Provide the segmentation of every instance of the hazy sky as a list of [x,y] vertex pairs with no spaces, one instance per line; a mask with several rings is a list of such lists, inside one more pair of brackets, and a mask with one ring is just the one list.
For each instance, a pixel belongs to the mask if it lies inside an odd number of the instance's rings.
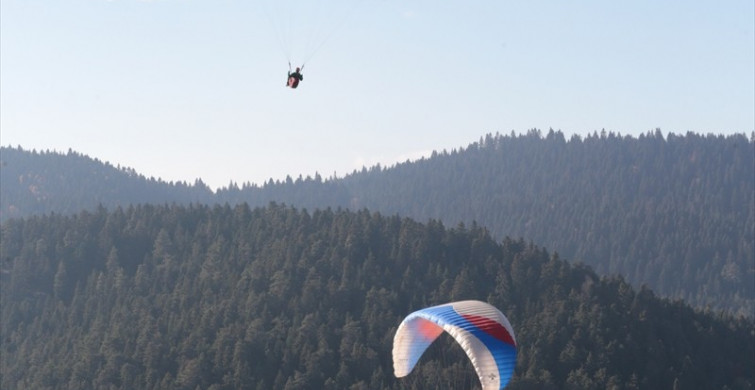
[[[0,140],[2,145],[41,150],[75,151],[169,181],[194,181],[197,177],[213,187],[304,175],[342,176],[365,165],[390,164],[437,150],[465,147],[487,133],[522,133],[532,128],[561,130],[568,136],[604,129],[634,136],[660,127],[664,133],[751,133],[755,128],[755,8],[753,0],[513,1],[330,0],[317,3],[313,0],[0,0]],[[288,56],[309,57],[301,86],[296,90],[284,88]],[[314,47],[300,42],[315,37]]]

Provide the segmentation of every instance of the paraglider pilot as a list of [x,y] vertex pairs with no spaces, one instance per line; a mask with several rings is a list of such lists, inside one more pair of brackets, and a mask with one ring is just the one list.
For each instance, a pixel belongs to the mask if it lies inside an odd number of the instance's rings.
[[288,75],[286,86],[294,89],[298,87],[299,82],[303,80],[303,75],[301,74],[301,70],[298,66],[293,74],[289,68]]

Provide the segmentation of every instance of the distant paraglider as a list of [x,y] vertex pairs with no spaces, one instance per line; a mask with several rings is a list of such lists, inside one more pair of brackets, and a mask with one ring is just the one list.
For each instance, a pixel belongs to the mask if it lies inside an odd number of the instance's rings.
[[[339,30],[350,21],[355,19],[353,14],[368,0],[333,0],[329,1],[289,0],[284,2],[276,0],[264,0],[261,7],[272,28],[272,32],[289,64],[289,72],[285,87],[296,88],[303,79],[301,73],[306,63],[314,57]],[[291,62],[302,65],[295,72],[291,72]]]
[[289,62],[289,68],[286,86],[293,89],[297,88],[300,81],[303,81],[303,74],[302,76],[303,67],[296,67],[295,72],[291,72],[291,66]]
[[499,390],[504,388],[513,374],[516,361],[517,347],[513,330],[507,318],[497,309],[491,305],[480,301],[462,301],[426,308],[409,314],[400,324],[395,334],[392,352],[395,376],[399,378],[406,376],[411,372],[424,352],[444,331],[451,335],[461,346],[471,361],[480,381],[483,390]]

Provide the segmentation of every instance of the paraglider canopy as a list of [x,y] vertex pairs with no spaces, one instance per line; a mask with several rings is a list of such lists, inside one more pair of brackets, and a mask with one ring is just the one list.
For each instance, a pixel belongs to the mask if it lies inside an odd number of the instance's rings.
[[508,320],[498,309],[487,303],[479,301],[460,301],[422,309],[408,315],[400,324],[395,334],[392,352],[395,376],[400,378],[409,374],[413,369],[426,349],[445,331],[459,343],[471,361],[480,381],[483,390],[499,390],[504,388],[513,374],[516,360],[517,347],[513,330]]

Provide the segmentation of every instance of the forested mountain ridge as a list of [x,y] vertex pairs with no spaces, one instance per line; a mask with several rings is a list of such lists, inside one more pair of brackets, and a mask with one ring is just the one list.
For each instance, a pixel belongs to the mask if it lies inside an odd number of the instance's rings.
[[[755,315],[755,142],[743,135],[721,136],[689,134],[664,136],[658,131],[635,138],[608,133],[565,139],[562,133],[533,131],[523,136],[488,135],[465,149],[436,153],[430,158],[386,168],[378,166],[337,179],[323,180],[319,175],[256,185],[230,186],[213,194],[204,186],[169,187],[183,194],[173,200],[179,203],[245,203],[258,207],[274,201],[307,208],[341,207],[356,210],[365,208],[391,215],[395,213],[422,221],[437,219],[449,224],[478,222],[496,236],[524,237],[561,254],[564,258],[587,263],[601,275],[620,274],[636,286],[646,284],[663,296],[681,298],[699,307],[711,307],[750,316]],[[54,202],[76,203],[82,208],[93,210],[99,201],[107,207],[128,203],[128,196],[119,195],[120,202],[110,201],[107,196],[83,198],[50,188],[51,199],[46,199],[44,211],[63,211]],[[19,196],[6,195],[6,176],[12,161],[3,166],[2,213],[7,216],[10,205],[30,200],[22,196],[30,190],[21,187]],[[134,202],[169,203],[170,195],[149,200],[142,197]],[[86,170],[74,176],[81,180],[91,179]],[[68,182],[74,189],[82,188],[73,177]],[[97,186],[96,179],[85,185]],[[102,192],[96,189],[85,194]]]
[[[420,220],[435,218],[451,223],[475,221],[489,229],[494,236],[524,237],[559,253],[566,258],[588,263],[600,274],[621,274],[635,285],[646,284],[662,295],[681,298],[695,305],[722,308],[752,316],[755,312],[755,144],[743,136],[715,136],[647,134],[636,139],[608,134],[566,140],[556,131],[543,136],[533,132],[524,136],[489,136],[463,150],[436,154],[430,159],[350,176],[337,183],[344,188],[330,193],[343,197],[336,204],[404,215]],[[312,208],[306,200],[311,192],[305,185],[280,185],[259,190],[248,189],[242,200],[267,191],[275,194],[261,199],[271,198]]]
[[170,183],[154,178],[148,178],[129,168],[118,167],[70,150],[65,154],[48,151],[27,151],[21,148],[0,147],[0,221],[15,218],[52,213],[74,214],[84,210],[93,210],[100,205],[111,208],[133,204],[194,203],[209,203],[213,201],[213,192],[199,180],[190,185],[184,182]]
[[402,317],[420,307],[462,299],[481,299],[498,306],[512,321],[520,351],[511,389],[750,389],[754,388],[755,344],[753,320],[701,313],[681,303],[658,299],[647,289],[635,290],[619,278],[600,277],[584,266],[572,265],[523,240],[496,240],[476,224],[449,229],[436,220],[423,224],[397,216],[385,217],[377,213],[324,210],[306,211],[278,205],[252,209],[247,206],[137,206],[136,207],[11,220],[3,223],[0,239],[2,319],[0,361],[2,388],[219,389],[397,389],[454,388],[472,369],[460,348],[451,342],[439,343],[408,378],[393,379],[390,352],[393,334]]

